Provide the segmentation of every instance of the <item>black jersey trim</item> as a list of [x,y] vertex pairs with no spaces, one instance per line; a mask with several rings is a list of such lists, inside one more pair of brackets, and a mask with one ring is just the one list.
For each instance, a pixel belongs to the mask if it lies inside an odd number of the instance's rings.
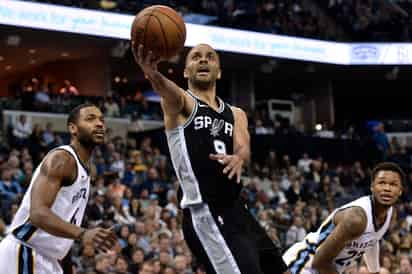
[[88,176],[90,176],[90,172],[88,168],[86,166],[81,160],[77,152],[73,146],[71,145],[68,146],[73,150],[75,157],[81,165],[82,167],[86,172]]
[[34,257],[33,250],[29,247],[26,246],[22,244],[20,244],[18,250],[18,274],[34,274]]
[[[225,108],[225,102],[218,96],[216,96],[216,99],[219,104],[219,106],[217,110],[216,111],[207,104],[210,109],[220,114],[224,112]],[[191,91],[188,89],[187,91],[189,95],[193,97],[196,101],[196,103],[198,103],[197,100],[206,103],[202,100]]]

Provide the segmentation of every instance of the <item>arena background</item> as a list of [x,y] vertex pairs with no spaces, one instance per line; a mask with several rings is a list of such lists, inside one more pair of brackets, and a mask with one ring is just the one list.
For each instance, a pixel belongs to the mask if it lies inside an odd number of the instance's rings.
[[[252,141],[252,161],[243,174],[244,190],[241,195],[247,200],[250,210],[273,239],[283,250],[318,227],[330,210],[369,192],[371,165],[384,160],[394,161],[403,167],[411,184],[412,113],[410,109],[410,93],[412,54],[411,34],[412,3],[406,0],[324,1],[309,0],[279,1],[204,0],[200,1],[156,1],[108,0],[83,2],[67,0],[43,1],[7,1],[0,2],[0,102],[1,106],[0,181],[0,239],[4,236],[32,175],[33,170],[47,151],[68,141],[64,115],[74,106],[83,102],[94,102],[106,112],[109,129],[107,144],[98,149],[94,155],[95,171],[89,209],[83,225],[90,227],[103,222],[107,225],[115,224],[119,240],[110,255],[96,254],[92,246],[75,245],[71,254],[77,273],[137,273],[145,260],[154,266],[154,273],[201,273],[182,239],[176,195],[177,184],[168,155],[158,98],[133,60],[124,24],[111,22],[109,27],[123,31],[102,33],[101,29],[93,29],[93,17],[105,13],[106,19],[121,15],[128,20],[142,8],[155,4],[169,4],[181,13],[188,24],[188,46],[205,41],[193,31],[198,27],[219,27],[214,41],[221,58],[223,76],[217,87],[219,97],[247,110]],[[398,219],[381,243],[381,261],[384,273],[412,273],[411,258],[412,193],[409,187],[397,208]],[[186,88],[182,73],[187,46],[184,52],[170,62],[161,64],[161,71],[180,85]],[[365,273],[361,262],[348,273]],[[233,32],[233,28],[250,32]],[[59,24],[70,19],[71,24]]]

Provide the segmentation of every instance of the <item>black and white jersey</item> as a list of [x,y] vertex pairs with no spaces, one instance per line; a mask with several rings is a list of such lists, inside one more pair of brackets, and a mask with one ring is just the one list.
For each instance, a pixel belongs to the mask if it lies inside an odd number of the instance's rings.
[[191,114],[186,123],[174,129],[166,131],[169,148],[174,168],[176,172],[180,185],[181,192],[180,199],[181,208],[204,202],[213,204],[215,206],[227,206],[232,204],[238,197],[241,187],[236,181],[235,175],[231,180],[228,179],[227,174],[223,174],[223,165],[217,161],[209,159],[209,154],[233,154],[234,115],[230,106],[217,97],[220,108],[216,111],[189,91],[188,92],[195,100],[195,105]]

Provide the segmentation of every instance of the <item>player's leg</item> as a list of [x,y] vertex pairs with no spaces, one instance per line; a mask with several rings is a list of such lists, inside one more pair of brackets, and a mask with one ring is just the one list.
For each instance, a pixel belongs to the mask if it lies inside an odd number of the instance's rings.
[[282,258],[281,253],[278,247],[276,247],[265,231],[246,208],[243,203],[239,201],[236,205],[236,218],[236,222],[241,222],[239,225],[245,230],[248,236],[245,236],[252,241],[256,247],[254,250],[256,254],[258,263],[263,274],[264,273],[277,274],[281,274],[285,272],[287,268]]
[[[222,234],[221,227],[218,226],[218,222],[213,216],[209,208],[206,204],[202,204],[190,208],[190,211],[186,210],[184,212],[183,230],[185,234],[185,238],[194,255],[203,262],[209,273],[229,274],[236,274],[245,273],[240,271],[238,263],[233,254],[226,237]],[[203,249],[199,249],[200,245]],[[209,270],[213,269],[213,272]]]
[[0,273],[21,274],[64,274],[57,260],[48,258],[41,255],[31,248],[22,244],[17,240],[12,238],[14,237],[9,234],[0,244]]
[[216,273],[208,257],[206,252],[199,239],[194,229],[191,221],[190,216],[188,217],[183,218],[182,228],[184,236],[184,239],[192,253],[197,263],[202,265],[205,269],[206,273],[211,274],[217,274]]

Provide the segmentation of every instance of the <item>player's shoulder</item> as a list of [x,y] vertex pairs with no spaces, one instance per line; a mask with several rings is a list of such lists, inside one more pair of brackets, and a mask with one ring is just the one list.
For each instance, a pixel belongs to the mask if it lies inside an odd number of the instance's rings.
[[49,152],[45,157],[43,161],[42,168],[46,168],[51,171],[64,174],[71,172],[77,165],[76,159],[74,157],[70,152],[65,149],[59,148],[58,148]]
[[230,105],[229,104],[231,111],[232,109],[232,112],[236,115],[246,116],[246,112],[241,108],[236,106]]
[[350,206],[352,207],[345,208],[337,212],[335,218],[335,224],[343,226],[345,230],[349,235],[354,236],[358,236],[362,234],[365,230],[367,226],[368,221],[366,212],[362,207],[358,206]]

